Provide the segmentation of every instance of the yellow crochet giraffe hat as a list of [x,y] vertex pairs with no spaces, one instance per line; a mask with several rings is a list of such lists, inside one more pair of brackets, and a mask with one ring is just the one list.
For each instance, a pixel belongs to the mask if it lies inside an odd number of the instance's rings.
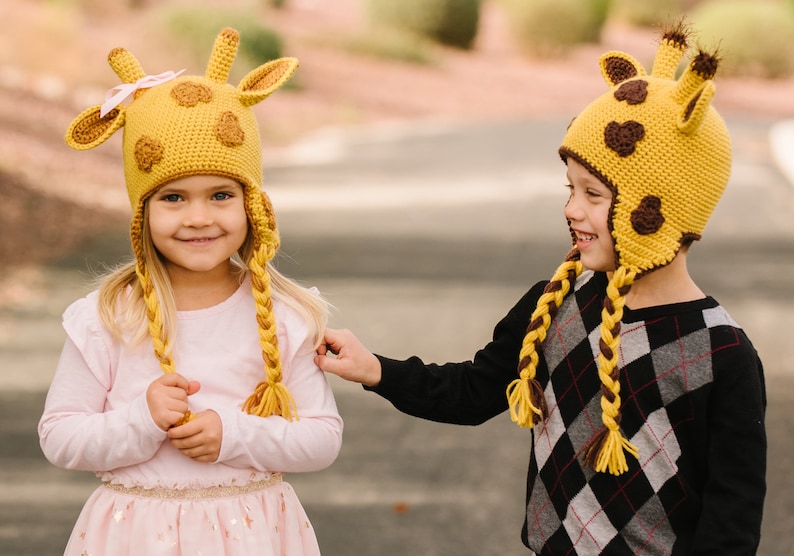
[[[278,414],[291,419],[295,403],[281,380],[281,368],[267,267],[279,246],[276,222],[269,200],[262,190],[262,166],[259,130],[253,107],[285,83],[299,65],[295,58],[282,58],[265,63],[248,73],[236,88],[226,82],[241,38],[235,29],[225,28],[217,35],[204,76],[184,76],[179,72],[167,72],[152,76],[145,73],[137,59],[125,49],[117,48],[109,52],[108,63],[123,82],[109,92],[105,103],[87,109],[72,122],[66,134],[67,145],[79,150],[88,150],[101,144],[124,126],[122,149],[126,182],[132,210],[131,239],[137,263],[136,272],[143,288],[154,348],[164,372],[174,372],[174,367],[143,248],[142,233],[144,206],[150,195],[168,181],[195,175],[218,175],[236,180],[243,186],[245,205],[253,241],[253,255],[249,261],[266,376],[242,407],[250,413],[265,415]],[[133,100],[127,105],[122,104],[130,95]]]
[[[671,263],[683,244],[699,239],[728,182],[731,165],[731,139],[723,121],[711,104],[716,89],[712,80],[719,64],[716,55],[699,51],[677,81],[674,74],[688,47],[688,33],[683,21],[663,34],[650,74],[630,55],[615,51],[604,54],[599,61],[602,73],[610,89],[587,106],[570,124],[559,152],[564,161],[573,157],[614,192],[609,222],[615,246],[616,269],[609,283],[602,313],[601,338],[598,366],[602,387],[602,427],[587,445],[584,452],[585,462],[599,471],[620,474],[628,469],[624,451],[637,457],[637,449],[620,434],[620,391],[618,363],[621,320],[627,292],[635,278]],[[575,247],[551,280],[533,313],[520,356],[520,377],[507,388],[512,417],[519,425],[530,427],[547,416],[543,391],[534,379],[540,349],[551,319],[583,269]]]

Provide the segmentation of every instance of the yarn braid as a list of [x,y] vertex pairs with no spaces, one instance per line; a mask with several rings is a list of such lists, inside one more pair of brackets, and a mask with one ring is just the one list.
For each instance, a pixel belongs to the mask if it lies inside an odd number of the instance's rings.
[[602,394],[601,403],[603,427],[590,439],[583,449],[585,465],[592,467],[599,472],[609,471],[612,475],[619,475],[628,470],[628,466],[624,451],[638,458],[638,450],[621,433],[619,428],[621,419],[620,410],[621,406],[619,372],[617,364],[620,341],[621,320],[626,296],[636,276],[636,272],[628,270],[621,265],[615,272],[607,287],[607,296],[604,301],[600,330],[601,336],[599,343],[600,351],[598,358],[599,377],[602,383],[601,390]]
[[539,358],[538,353],[544,341],[551,322],[576,279],[583,271],[579,252],[575,247],[569,253],[545,288],[531,317],[520,353],[518,369],[520,377],[511,382],[506,391],[512,420],[521,427],[530,428],[542,420],[546,420],[548,411],[543,389],[535,377]]
[[[131,224],[131,236],[137,262],[135,269],[142,289],[146,315],[149,323],[149,332],[152,342],[155,356],[158,360],[161,368],[164,373],[168,374],[176,372],[175,366],[169,344],[169,339],[164,325],[156,291],[145,262],[147,260],[143,246],[145,242],[140,239],[143,228],[142,218],[136,215]],[[194,419],[195,415],[188,409],[183,416],[174,426],[178,426]]]
[[271,281],[267,268],[267,262],[274,257],[279,244],[274,215],[270,201],[264,193],[256,192],[246,198],[251,221],[256,228],[255,233],[256,241],[251,259],[248,262],[257,314],[260,344],[265,365],[266,379],[256,385],[254,392],[243,403],[243,411],[260,416],[279,415],[289,420],[298,419],[296,404],[294,399],[282,381],[282,373],[276,326],[272,303]]

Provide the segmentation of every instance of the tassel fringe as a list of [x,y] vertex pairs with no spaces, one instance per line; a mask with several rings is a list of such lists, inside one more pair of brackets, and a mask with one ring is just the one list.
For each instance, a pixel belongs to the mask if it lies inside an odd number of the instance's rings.
[[523,428],[533,428],[535,424],[546,418],[547,412],[547,406],[544,394],[541,386],[537,380],[525,378],[519,378],[511,382],[506,391],[510,410],[511,420]]
[[616,476],[628,471],[628,465],[626,457],[626,452],[638,459],[638,449],[633,445],[617,430],[610,430],[604,427],[594,436],[585,448],[584,464],[592,468],[597,472],[607,472]]
[[243,410],[250,414],[257,415],[263,417],[274,415],[280,416],[290,421],[299,419],[296,406],[294,399],[286,387],[281,382],[277,382],[271,385],[264,381],[259,383],[252,394],[248,397],[243,405]]

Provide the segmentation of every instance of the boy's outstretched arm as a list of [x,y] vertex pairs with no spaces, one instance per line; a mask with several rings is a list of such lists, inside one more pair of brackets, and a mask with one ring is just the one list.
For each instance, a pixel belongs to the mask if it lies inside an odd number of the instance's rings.
[[[365,347],[351,331],[343,330],[327,329],[324,338],[324,343],[319,346],[314,360],[317,366],[324,371],[334,374],[346,380],[356,382],[368,387],[375,387],[380,383],[382,370],[380,361]],[[332,357],[329,353],[337,356]]]

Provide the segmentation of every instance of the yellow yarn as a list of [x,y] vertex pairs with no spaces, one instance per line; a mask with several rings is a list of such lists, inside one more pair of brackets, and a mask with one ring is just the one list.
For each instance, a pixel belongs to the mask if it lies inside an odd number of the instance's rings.
[[146,75],[137,59],[125,49],[118,48],[109,52],[108,63],[124,83],[134,89],[131,102],[113,107],[101,118],[99,105],[86,110],[74,120],[67,131],[66,142],[75,149],[86,150],[102,144],[121,127],[125,128],[122,146],[126,183],[132,209],[131,240],[138,264],[136,271],[142,286],[153,349],[163,371],[169,374],[175,370],[156,292],[149,277],[141,241],[142,215],[147,198],[162,185],[173,180],[195,175],[217,175],[237,180],[244,188],[246,211],[254,235],[255,257],[249,262],[265,371],[265,381],[259,383],[244,404],[245,410],[258,415],[282,415],[288,419],[297,418],[295,402],[286,387],[281,383],[282,375],[267,263],[278,249],[278,235],[271,207],[261,190],[262,178],[261,144],[256,116],[251,107],[269,96],[289,79],[299,64],[295,58],[282,58],[265,63],[248,73],[235,88],[226,82],[241,39],[235,29],[225,28],[216,37],[204,76],[172,76],[156,85],[135,89]]
[[[608,302],[602,310],[602,320],[600,332],[603,345],[598,357],[598,371],[599,377],[606,390],[611,393],[612,400],[603,393],[601,399],[602,421],[606,429],[606,435],[603,439],[603,444],[599,446],[597,442],[587,448],[587,452],[597,451],[594,468],[600,472],[608,471],[615,476],[628,470],[624,450],[637,457],[638,451],[621,433],[619,427],[619,418],[621,406],[620,389],[617,370],[620,341],[620,326],[625,304],[625,294],[637,274],[620,266],[615,272],[607,287]],[[586,453],[585,460],[593,458]]]
[[[584,463],[603,473],[621,474],[628,469],[626,453],[638,458],[638,450],[620,433],[621,407],[618,361],[620,326],[626,293],[636,278],[672,262],[684,242],[699,239],[728,181],[731,167],[731,141],[726,125],[711,104],[716,89],[712,80],[718,66],[717,56],[700,51],[676,81],[675,72],[688,47],[688,31],[681,22],[663,35],[650,75],[637,60],[625,53],[614,51],[604,54],[599,61],[601,72],[610,89],[590,103],[570,124],[559,151],[564,160],[573,158],[615,192],[610,220],[616,255],[616,269],[609,284],[600,326],[601,352],[597,359],[599,378],[603,386],[601,402],[603,426],[584,447]],[[569,291],[569,284],[554,291],[546,290],[538,301],[520,352],[519,377],[506,389],[512,419],[522,427],[531,427],[545,416],[542,388],[535,379],[538,354],[554,314]],[[550,283],[563,282],[561,266]]]
[[519,369],[520,378],[516,379],[509,384],[506,391],[510,411],[511,419],[521,427],[531,428],[542,419],[546,418],[546,407],[542,389],[535,379],[538,360],[538,348],[545,340],[552,317],[550,307],[555,313],[572,286],[571,274],[575,277],[582,273],[582,265],[578,258],[578,251],[573,250],[557,270],[541,296],[531,317],[529,326],[520,351],[519,360],[523,367]]

